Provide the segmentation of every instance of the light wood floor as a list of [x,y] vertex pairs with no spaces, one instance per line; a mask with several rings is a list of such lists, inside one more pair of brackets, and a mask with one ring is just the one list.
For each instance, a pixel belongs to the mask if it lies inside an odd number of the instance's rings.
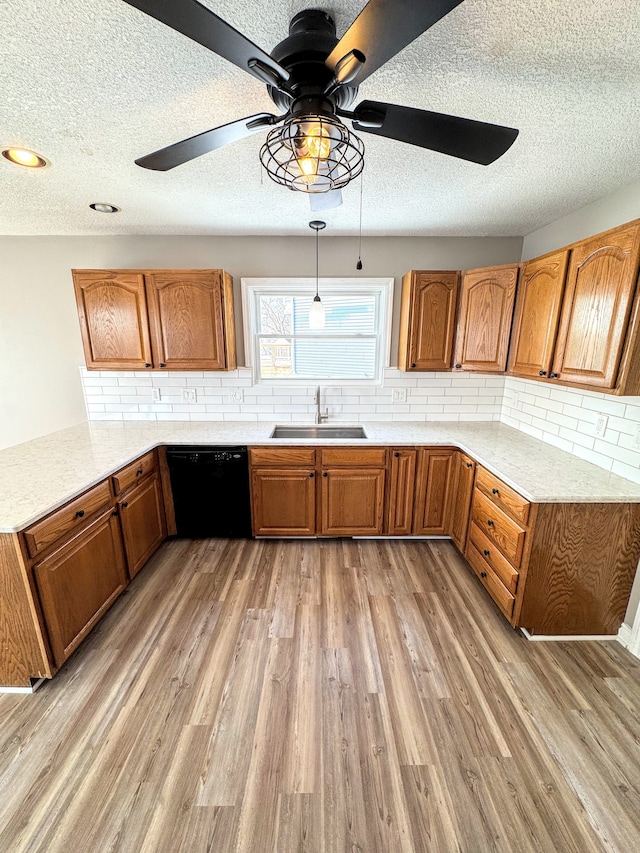
[[640,663],[616,643],[530,644],[506,624],[448,541],[176,541],[166,544],[58,676],[32,696],[0,696],[0,850],[5,853],[373,853],[521,851],[630,852],[640,849]]

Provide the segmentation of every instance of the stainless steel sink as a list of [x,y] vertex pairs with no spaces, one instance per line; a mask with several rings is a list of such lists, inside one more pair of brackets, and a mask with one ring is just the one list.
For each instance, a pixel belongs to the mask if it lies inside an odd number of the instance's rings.
[[272,438],[305,439],[366,439],[367,436],[363,428],[359,426],[347,426],[319,425],[307,426],[277,425],[270,436]]

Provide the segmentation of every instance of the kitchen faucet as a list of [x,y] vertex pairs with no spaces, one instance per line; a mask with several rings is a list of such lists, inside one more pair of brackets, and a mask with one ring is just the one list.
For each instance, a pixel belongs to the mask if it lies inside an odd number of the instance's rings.
[[328,421],[328,408],[326,408],[324,415],[321,411],[320,404],[320,386],[318,385],[316,389],[315,399],[316,405],[316,415],[315,420],[316,424],[321,424],[326,421]]

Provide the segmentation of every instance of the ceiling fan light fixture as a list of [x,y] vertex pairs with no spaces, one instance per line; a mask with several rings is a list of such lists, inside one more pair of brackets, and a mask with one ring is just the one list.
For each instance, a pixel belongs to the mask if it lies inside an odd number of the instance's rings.
[[293,190],[315,194],[342,188],[361,173],[364,166],[364,143],[334,116],[315,114],[293,116],[270,132],[260,152],[261,163],[272,180]]
[[114,205],[107,203],[92,203],[88,206],[93,210],[102,213],[111,213],[120,212],[120,208]]
[[48,161],[43,157],[35,152],[27,149],[19,148],[9,148],[2,150],[2,156],[10,162],[23,167],[32,168],[42,168],[48,165]]

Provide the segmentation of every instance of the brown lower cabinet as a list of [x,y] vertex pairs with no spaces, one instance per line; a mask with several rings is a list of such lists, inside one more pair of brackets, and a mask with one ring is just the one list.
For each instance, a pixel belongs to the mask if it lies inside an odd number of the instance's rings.
[[126,586],[128,581],[118,519],[110,507],[67,543],[33,566],[33,570],[54,661],[58,668],[77,647]]
[[476,470],[476,462],[470,457],[461,451],[456,451],[453,457],[451,472],[448,513],[449,525],[449,532],[452,540],[461,553],[465,550],[471,503]]
[[449,535],[448,515],[449,496],[451,485],[451,474],[456,450],[452,448],[420,448],[416,479],[416,494],[413,533],[417,535]]
[[124,493],[117,505],[121,523],[129,577],[134,577],[166,538],[166,525],[159,474],[155,473]]
[[255,536],[314,536],[316,528],[316,490],[315,471],[307,468],[299,469],[284,468],[254,468],[251,475],[252,489],[252,502],[253,532]]

